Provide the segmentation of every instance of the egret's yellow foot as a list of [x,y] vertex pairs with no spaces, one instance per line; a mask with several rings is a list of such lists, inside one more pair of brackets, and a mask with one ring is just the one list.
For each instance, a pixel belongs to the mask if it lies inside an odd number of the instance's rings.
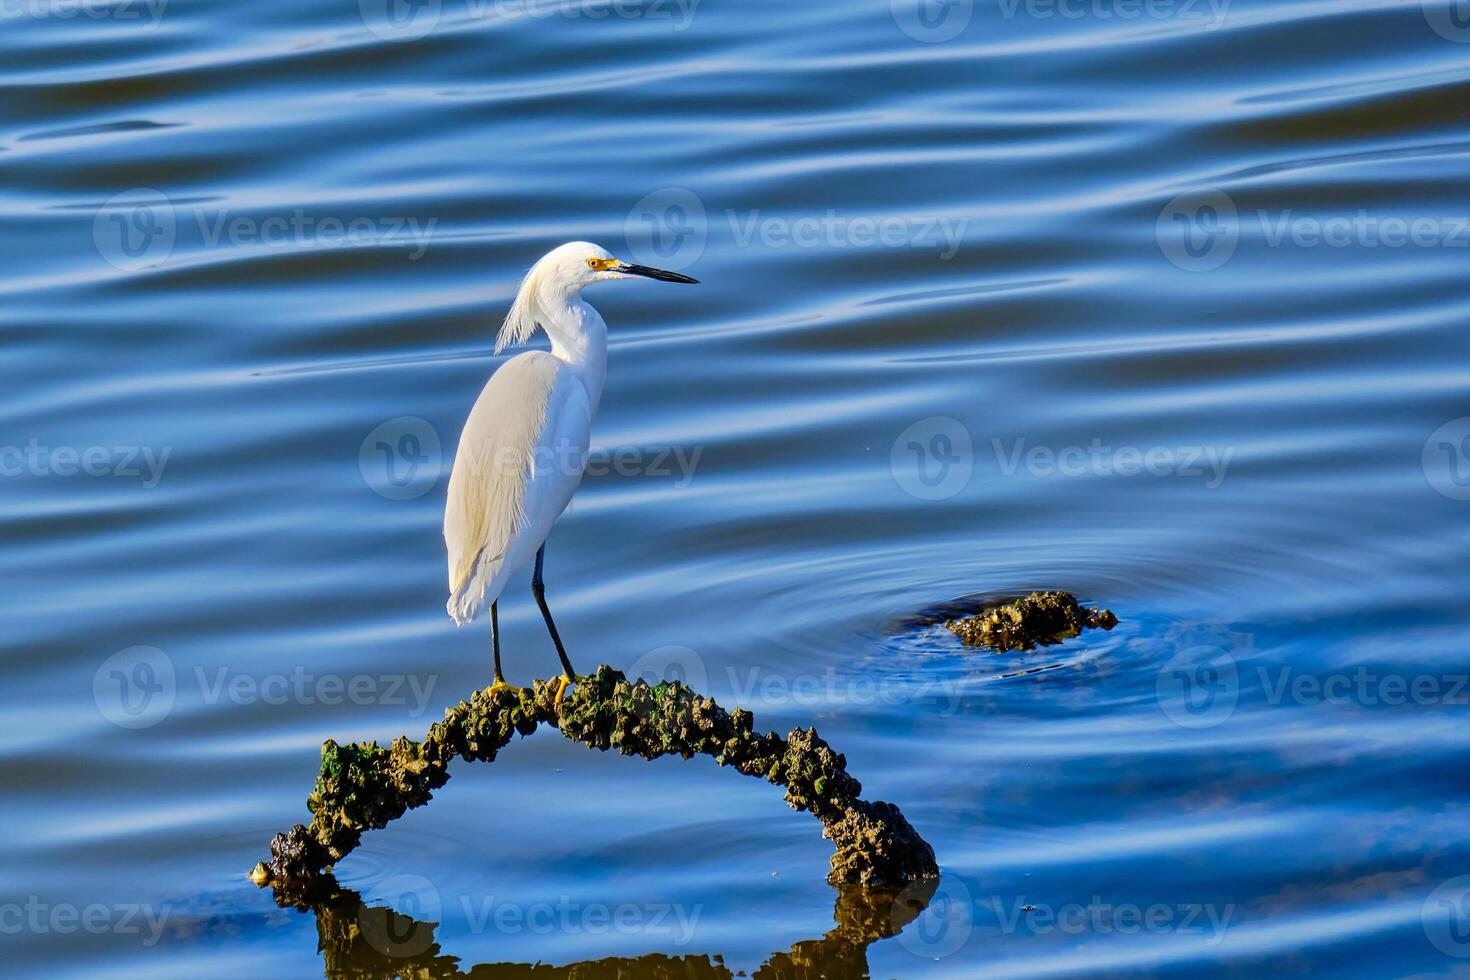
[[491,694],[501,689],[510,689],[512,686],[502,679],[496,679],[490,688]]
[[572,682],[570,677],[563,675],[558,680],[558,687],[554,699],[554,703],[560,704],[564,697],[567,688]]

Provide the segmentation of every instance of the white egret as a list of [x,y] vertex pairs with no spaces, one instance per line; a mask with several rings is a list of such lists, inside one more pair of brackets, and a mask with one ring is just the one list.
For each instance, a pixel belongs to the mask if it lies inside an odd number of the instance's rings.
[[553,525],[570,502],[582,478],[591,431],[605,383],[607,327],[601,315],[581,298],[583,288],[596,282],[640,276],[669,282],[698,283],[681,274],[622,262],[595,244],[571,241],[547,253],[527,272],[497,338],[496,351],[527,341],[539,326],[550,337],[551,352],[527,351],[508,360],[490,377],[465,421],[448,487],[443,531],[448,551],[449,614],[459,626],[472,621],[487,602],[490,606],[495,686],[506,685],[501,671],[497,603],[509,577],[535,557],[532,590],[564,669],[557,695],[558,700],[575,677],[545,599],[543,577],[544,543]]

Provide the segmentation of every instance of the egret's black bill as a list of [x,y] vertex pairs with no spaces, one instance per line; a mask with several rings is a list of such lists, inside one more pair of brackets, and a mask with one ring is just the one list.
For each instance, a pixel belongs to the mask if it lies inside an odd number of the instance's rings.
[[661,281],[688,284],[699,284],[699,280],[678,273],[640,265],[628,264],[623,264],[618,267],[618,271],[626,273],[650,278]]

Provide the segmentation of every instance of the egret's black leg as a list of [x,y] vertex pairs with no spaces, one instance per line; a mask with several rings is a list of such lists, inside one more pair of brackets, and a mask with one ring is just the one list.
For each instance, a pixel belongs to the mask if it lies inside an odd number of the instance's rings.
[[537,553],[532,580],[532,590],[541,611],[562,664],[565,677],[570,680],[575,679],[574,671],[567,656],[545,599],[543,576],[543,565],[545,545],[543,544]]
[[494,681],[497,686],[505,683],[502,672],[498,622],[498,602],[492,602],[490,613],[494,663]]

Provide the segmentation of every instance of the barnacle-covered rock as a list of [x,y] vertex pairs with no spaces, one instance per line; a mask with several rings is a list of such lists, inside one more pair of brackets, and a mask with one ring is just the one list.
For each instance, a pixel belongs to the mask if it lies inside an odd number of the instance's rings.
[[827,880],[835,884],[889,885],[914,879],[913,867],[929,868],[924,874],[938,874],[933,849],[914,829],[895,805],[883,801],[869,802],[858,800],[836,820],[826,823],[823,834],[832,840],[836,848]]
[[1109,610],[1083,608],[1074,596],[1066,591],[1039,592],[966,618],[947,621],[946,627],[960,637],[965,646],[976,647],[983,646],[997,651],[1030,650],[1039,645],[1052,645],[1077,636],[1085,629],[1096,628],[1110,630],[1118,623],[1117,617]]
[[846,771],[846,761],[812,729],[794,729],[784,738],[770,732],[756,734],[752,714],[740,708],[732,713],[676,681],[647,685],[604,665],[578,682],[558,704],[555,681],[539,681],[529,688],[488,688],[450,708],[421,743],[402,736],[385,749],[372,742],[342,745],[330,740],[323,745],[321,771],[307,805],[314,819],[272,839],[270,860],[257,865],[249,877],[259,885],[272,884],[282,904],[299,904],[321,872],[353,850],[366,830],[383,827],[410,808],[423,805],[448,778],[449,760],[493,761],[514,735],[531,735],[543,722],[556,727],[567,737],[595,749],[652,759],[671,754],[687,759],[705,754],[721,765],[786,787],[786,803],[819,818],[837,849],[829,879],[834,883],[897,885],[938,873],[933,852],[892,804],[860,801],[861,784]]

